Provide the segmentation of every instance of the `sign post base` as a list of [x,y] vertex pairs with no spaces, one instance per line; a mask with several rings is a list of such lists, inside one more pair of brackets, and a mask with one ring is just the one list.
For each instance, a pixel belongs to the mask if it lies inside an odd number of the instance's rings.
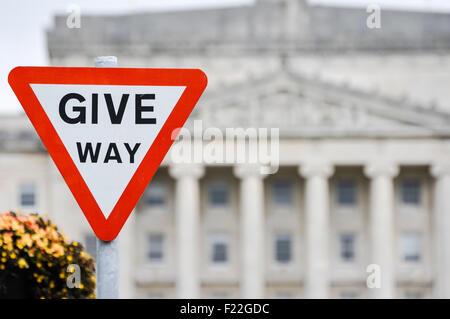
[[118,239],[113,240],[108,242],[97,239],[97,256],[96,260],[97,268],[96,266],[97,278],[97,295],[99,299],[119,299],[119,246]]

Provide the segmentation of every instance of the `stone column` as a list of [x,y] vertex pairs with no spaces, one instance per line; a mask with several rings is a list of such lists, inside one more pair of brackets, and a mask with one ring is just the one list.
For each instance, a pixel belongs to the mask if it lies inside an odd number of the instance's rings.
[[169,171],[170,175],[176,179],[175,188],[175,210],[176,252],[176,286],[178,298],[200,298],[199,257],[200,242],[199,238],[200,220],[200,194],[199,179],[204,175],[204,168],[199,165],[192,165],[185,164],[170,166]]
[[265,228],[264,194],[263,175],[260,174],[260,167],[256,165],[241,165],[235,167],[234,172],[237,177],[241,179],[240,186],[240,232],[241,260],[242,264],[241,273],[241,298],[264,298],[265,294],[265,266],[264,249],[266,245],[264,233]]
[[395,282],[394,247],[395,243],[394,228],[394,186],[393,179],[399,172],[398,166],[390,163],[374,163],[366,166],[364,169],[365,174],[370,178],[369,195],[370,209],[369,226],[369,230],[371,249],[371,255],[370,264],[375,264],[380,266],[380,280],[381,286],[378,288],[372,288],[374,298],[386,298],[390,299],[395,297]]
[[305,298],[327,298],[329,294],[329,240],[330,226],[329,217],[330,211],[328,178],[333,174],[334,169],[331,165],[324,163],[313,163],[302,165],[299,169],[299,173],[306,179],[305,186],[305,230],[306,252],[305,289]]
[[435,178],[434,197],[434,218],[433,222],[435,237],[434,235],[435,250],[434,261],[435,269],[433,287],[434,287],[433,292],[435,298],[450,298],[450,165],[432,165],[431,172]]

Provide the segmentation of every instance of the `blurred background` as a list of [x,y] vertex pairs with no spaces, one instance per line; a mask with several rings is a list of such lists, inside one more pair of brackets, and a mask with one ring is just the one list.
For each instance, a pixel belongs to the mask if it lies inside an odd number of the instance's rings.
[[39,1],[15,1],[1,3],[0,96],[0,211],[19,210],[47,215],[71,237],[84,243],[91,254],[95,256],[96,239],[78,206],[7,84],[7,73],[16,65],[92,66],[95,56],[116,55],[121,67],[154,67],[201,68],[207,75],[210,83],[186,126],[190,128],[193,120],[202,120],[203,128],[279,128],[279,171],[264,177],[252,166],[237,164],[175,163],[167,156],[120,235],[120,294],[125,298],[450,298],[450,199],[450,128],[450,5],[447,1],[279,0],[180,1],[124,1],[111,3],[107,1]]

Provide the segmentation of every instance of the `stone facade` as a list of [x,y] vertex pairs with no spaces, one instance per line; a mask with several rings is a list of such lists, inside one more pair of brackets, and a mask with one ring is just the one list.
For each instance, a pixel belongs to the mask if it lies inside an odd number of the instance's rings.
[[[449,75],[450,55],[447,47],[450,15],[390,11],[382,11],[382,29],[366,29],[366,10],[308,6],[303,1],[261,0],[251,6],[178,12],[133,14],[120,16],[82,16],[82,29],[66,29],[64,16],[56,16],[54,27],[48,31],[49,55],[54,66],[91,66],[95,55],[118,55],[120,67],[200,67],[209,77],[209,86],[185,127],[192,128],[195,120],[201,119],[204,127],[280,127],[279,170],[275,175],[261,176],[257,167],[237,164],[174,164],[169,154],[119,236],[121,251],[121,293],[123,297],[187,297],[402,298],[450,298],[450,276],[447,271],[450,264],[449,212],[450,172],[449,166],[450,142]],[[92,245],[92,232],[68,189],[24,116],[0,118],[0,207],[38,211],[51,216],[69,236]],[[365,284],[373,264],[381,266],[381,288],[370,289]],[[32,206],[23,205],[23,192],[30,192],[30,184],[36,195]]]

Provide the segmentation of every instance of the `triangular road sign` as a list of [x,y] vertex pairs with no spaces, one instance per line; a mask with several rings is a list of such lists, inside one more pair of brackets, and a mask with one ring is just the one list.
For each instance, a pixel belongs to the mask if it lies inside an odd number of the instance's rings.
[[194,69],[82,68],[43,67],[17,67],[9,73],[9,83],[20,102],[98,238],[105,241],[113,240],[118,234],[173,142],[173,132],[182,127],[206,87],[207,81],[206,75],[202,71]]

